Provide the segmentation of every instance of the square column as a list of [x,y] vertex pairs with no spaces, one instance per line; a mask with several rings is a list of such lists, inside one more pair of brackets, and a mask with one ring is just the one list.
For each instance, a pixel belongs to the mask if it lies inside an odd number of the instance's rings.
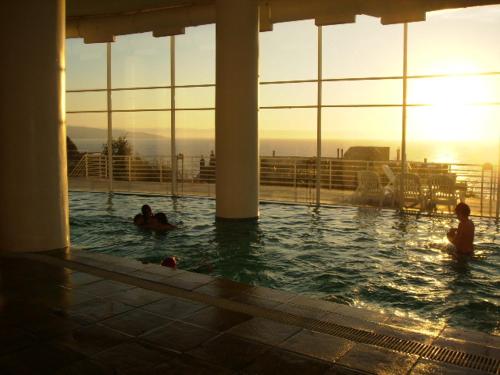
[[0,106],[0,214],[0,251],[36,251],[63,248],[69,245],[68,193],[66,154],[65,104],[65,0],[25,0],[21,1],[7,1],[2,7],[0,18],[2,65],[0,72],[1,101]]
[[259,216],[258,199],[259,184],[258,123],[258,79],[259,13],[257,0],[217,0],[216,7],[216,168],[216,218],[223,220],[236,220],[255,219]]

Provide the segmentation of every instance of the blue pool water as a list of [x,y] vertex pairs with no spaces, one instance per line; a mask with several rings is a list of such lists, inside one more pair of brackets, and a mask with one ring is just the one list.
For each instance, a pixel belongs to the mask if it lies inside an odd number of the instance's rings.
[[[74,247],[157,263],[167,255],[175,255],[181,258],[179,268],[221,276],[246,283],[287,290],[318,298],[427,320],[446,321],[453,326],[500,334],[500,226],[492,220],[474,218],[476,225],[476,255],[470,260],[457,260],[439,249],[445,244],[446,228],[457,223],[451,218],[405,215],[389,210],[347,207],[323,207],[318,210],[304,206],[273,204],[261,204],[261,217],[258,223],[218,223],[214,221],[215,201],[207,199],[183,198],[72,192],[70,196],[71,224],[71,238]],[[132,223],[132,218],[146,202],[155,210],[166,212],[172,222],[183,222],[177,230],[162,234],[136,228]]]

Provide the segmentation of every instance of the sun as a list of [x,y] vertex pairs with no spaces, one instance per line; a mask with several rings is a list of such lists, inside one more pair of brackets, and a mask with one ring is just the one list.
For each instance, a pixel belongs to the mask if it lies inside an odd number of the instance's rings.
[[[415,138],[423,140],[444,141],[476,141],[485,140],[488,136],[487,118],[488,114],[488,109],[477,104],[491,101],[492,93],[491,85],[485,77],[463,75],[415,80],[409,86],[409,98],[414,103],[428,104],[429,106],[417,108],[411,122],[413,129],[409,130]],[[474,67],[455,64],[450,64],[445,71],[450,74],[461,72],[474,71]]]

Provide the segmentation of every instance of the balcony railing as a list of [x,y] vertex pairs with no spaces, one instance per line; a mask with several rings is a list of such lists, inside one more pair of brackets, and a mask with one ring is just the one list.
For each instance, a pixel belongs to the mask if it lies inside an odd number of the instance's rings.
[[[401,167],[401,161],[366,161],[331,158],[322,158],[320,164],[319,179],[317,179],[317,161],[315,157],[284,157],[260,156],[260,198],[264,200],[312,204],[316,203],[316,195],[319,191],[321,204],[330,205],[340,204],[369,205],[384,207],[402,207],[411,210],[449,213],[456,202],[463,201],[470,205],[474,215],[494,217],[499,216],[499,182],[498,167],[491,165],[408,162],[406,172],[418,181],[418,194],[426,201],[426,205],[406,205],[405,200],[410,192],[401,192],[401,184],[398,184]],[[199,157],[180,155],[176,157],[177,169],[176,186],[172,186],[172,163],[170,157],[162,156],[157,157],[113,156],[113,172],[112,191],[170,194],[174,191],[179,196],[215,196],[215,181],[216,159],[202,161]],[[107,191],[110,187],[108,175],[109,171],[107,156],[100,153],[86,153],[77,161],[72,162],[73,167],[69,172],[71,189]],[[448,199],[454,204],[448,205],[440,201],[433,207],[428,206],[433,203],[433,192],[436,187],[432,183],[434,176],[446,176],[450,184],[447,188]],[[374,177],[372,194],[380,194],[374,199],[362,199],[368,197],[361,187],[360,176],[361,171],[372,171],[368,174]],[[410,189],[407,181],[403,190]],[[320,189],[316,189],[319,180]]]

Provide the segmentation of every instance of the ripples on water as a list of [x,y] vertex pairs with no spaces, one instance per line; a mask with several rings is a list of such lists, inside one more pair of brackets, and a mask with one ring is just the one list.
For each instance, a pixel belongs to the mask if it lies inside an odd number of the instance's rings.
[[[402,215],[392,210],[346,207],[323,207],[318,210],[304,206],[272,204],[261,204],[261,217],[258,223],[218,223],[214,221],[215,201],[207,199],[161,197],[71,192],[70,197],[72,243],[75,247],[158,263],[168,254],[180,257],[180,268],[229,278],[246,283],[288,290],[345,304],[362,306],[380,311],[387,311],[415,318],[447,321],[450,325],[500,334],[500,227],[493,220],[474,218],[476,226],[476,255],[470,260],[457,260],[442,250],[446,243],[446,229],[457,224],[453,218]],[[173,223],[182,223],[177,230],[165,233],[157,233],[136,228],[132,223],[132,218],[146,202],[155,210],[165,212]]]

